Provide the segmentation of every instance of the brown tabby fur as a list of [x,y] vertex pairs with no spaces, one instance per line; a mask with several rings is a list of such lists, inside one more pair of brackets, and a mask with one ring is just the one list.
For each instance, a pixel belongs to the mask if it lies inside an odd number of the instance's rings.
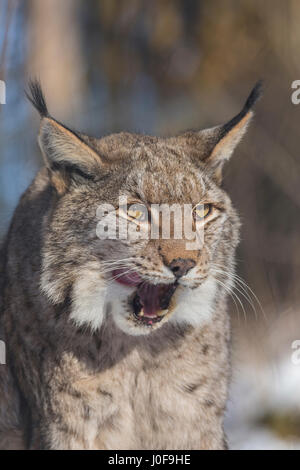
[[[229,198],[221,186],[221,169],[245,131],[252,115],[251,109],[259,94],[259,86],[254,89],[242,111],[226,125],[198,132],[189,132],[169,139],[123,133],[95,139],[71,131],[50,117],[39,84],[32,83],[30,98],[41,114],[40,144],[45,160],[45,166],[22,197],[16,210],[2,252],[0,339],[6,340],[7,365],[0,365],[0,448],[63,449],[226,449],[223,421],[230,367],[229,351],[230,329],[227,311],[227,294],[233,281],[235,248],[238,242],[239,220]],[[212,203],[218,208],[205,226],[205,244],[203,249],[187,253],[183,240],[100,240],[96,235],[96,211],[99,204],[110,203],[117,207],[119,193],[144,203]],[[173,275],[167,265],[175,258],[193,258],[197,264],[182,281],[175,294],[171,313],[155,327],[136,327],[127,306],[132,289],[107,280],[107,266],[129,257],[133,258],[134,270],[151,282],[169,282]],[[218,273],[215,265],[221,266],[224,270]]]

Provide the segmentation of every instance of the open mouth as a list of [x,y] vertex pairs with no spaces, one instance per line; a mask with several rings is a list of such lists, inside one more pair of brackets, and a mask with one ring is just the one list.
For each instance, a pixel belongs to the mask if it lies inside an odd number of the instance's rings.
[[165,316],[167,314],[171,299],[177,287],[177,282],[170,284],[153,284],[143,281],[141,277],[135,272],[127,273],[126,275],[126,270],[119,269],[113,272],[116,281],[124,285],[136,287],[136,291],[132,298],[131,302],[133,313],[135,320],[144,324],[150,326],[161,321]]

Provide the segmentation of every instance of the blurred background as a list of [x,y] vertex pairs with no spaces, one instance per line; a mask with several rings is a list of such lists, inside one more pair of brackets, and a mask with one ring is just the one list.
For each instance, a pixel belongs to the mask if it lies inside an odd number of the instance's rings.
[[231,449],[273,449],[300,448],[300,361],[293,360],[292,342],[300,339],[300,317],[299,313],[300,235],[300,135],[300,107],[291,103],[292,82],[300,78],[300,2],[296,0],[157,0],[23,0],[0,0],[0,79],[6,82],[6,103],[0,107],[0,238],[4,236],[17,201],[34,176],[42,161],[37,145],[38,117],[23,94],[30,76],[41,78],[51,113],[70,127],[99,137],[112,131],[127,130],[166,136],[190,128],[200,128],[226,122],[240,110],[251,88],[258,79],[265,79],[265,92],[256,109],[256,117],[246,137],[227,166],[225,173],[225,185],[241,215],[243,224],[242,241],[238,251],[238,273],[252,290],[247,292],[240,286],[236,291],[241,303],[235,298],[231,310],[233,326],[233,374],[226,426]]

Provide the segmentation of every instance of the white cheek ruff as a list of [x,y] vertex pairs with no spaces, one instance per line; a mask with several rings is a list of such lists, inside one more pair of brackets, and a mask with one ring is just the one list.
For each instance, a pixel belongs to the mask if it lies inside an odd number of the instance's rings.
[[[135,288],[126,286],[113,282],[107,284],[101,276],[101,272],[98,266],[90,266],[84,268],[73,285],[72,300],[72,307],[70,318],[78,327],[86,326],[95,331],[101,328],[107,309],[109,303],[111,313],[115,322],[120,329],[126,333],[132,335],[142,335],[151,333],[151,328],[134,324],[129,319],[131,312],[128,303],[129,296],[134,292]],[[179,286],[177,291],[174,294],[176,305],[168,321],[183,324],[188,324],[197,327],[209,322],[212,317],[216,292],[216,281],[211,278],[204,281],[202,285],[195,289],[191,289]]]
[[111,306],[111,311],[115,324],[124,332],[130,335],[136,336],[143,335],[151,333],[150,332],[149,328],[135,324],[128,319],[132,313],[128,304],[128,299],[130,295],[134,292],[136,288],[122,285],[117,283],[112,283],[109,287],[107,297],[109,299]]
[[176,298],[176,306],[169,322],[173,322],[189,324],[193,326],[200,326],[210,321],[212,317],[214,308],[214,302],[217,290],[216,280],[210,278],[204,281],[202,285],[195,289],[191,289],[185,288],[179,289]]
[[87,267],[81,271],[80,275],[73,285],[72,300],[72,308],[70,318],[74,321],[77,326],[81,326],[85,325],[90,327],[93,332],[101,327],[105,315],[105,311],[107,287],[105,281],[101,276],[99,266],[97,270],[93,269]]

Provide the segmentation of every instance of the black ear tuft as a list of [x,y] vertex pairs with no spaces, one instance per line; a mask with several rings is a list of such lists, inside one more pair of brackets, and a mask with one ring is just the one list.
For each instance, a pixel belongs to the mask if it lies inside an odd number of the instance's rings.
[[35,79],[29,82],[29,84],[28,91],[25,92],[27,97],[29,100],[37,110],[39,113],[41,117],[48,117],[49,115],[44,95],[41,86],[40,82],[36,79]]
[[250,110],[252,108],[262,95],[263,87],[263,81],[261,80],[259,80],[254,87],[251,92],[244,106],[245,111],[246,110]]
[[263,82],[264,81],[260,80],[255,85],[246,101],[246,102],[242,110],[236,116],[223,126],[222,125],[221,134],[221,138],[222,138],[235,126],[243,119],[255,104],[262,95]]

